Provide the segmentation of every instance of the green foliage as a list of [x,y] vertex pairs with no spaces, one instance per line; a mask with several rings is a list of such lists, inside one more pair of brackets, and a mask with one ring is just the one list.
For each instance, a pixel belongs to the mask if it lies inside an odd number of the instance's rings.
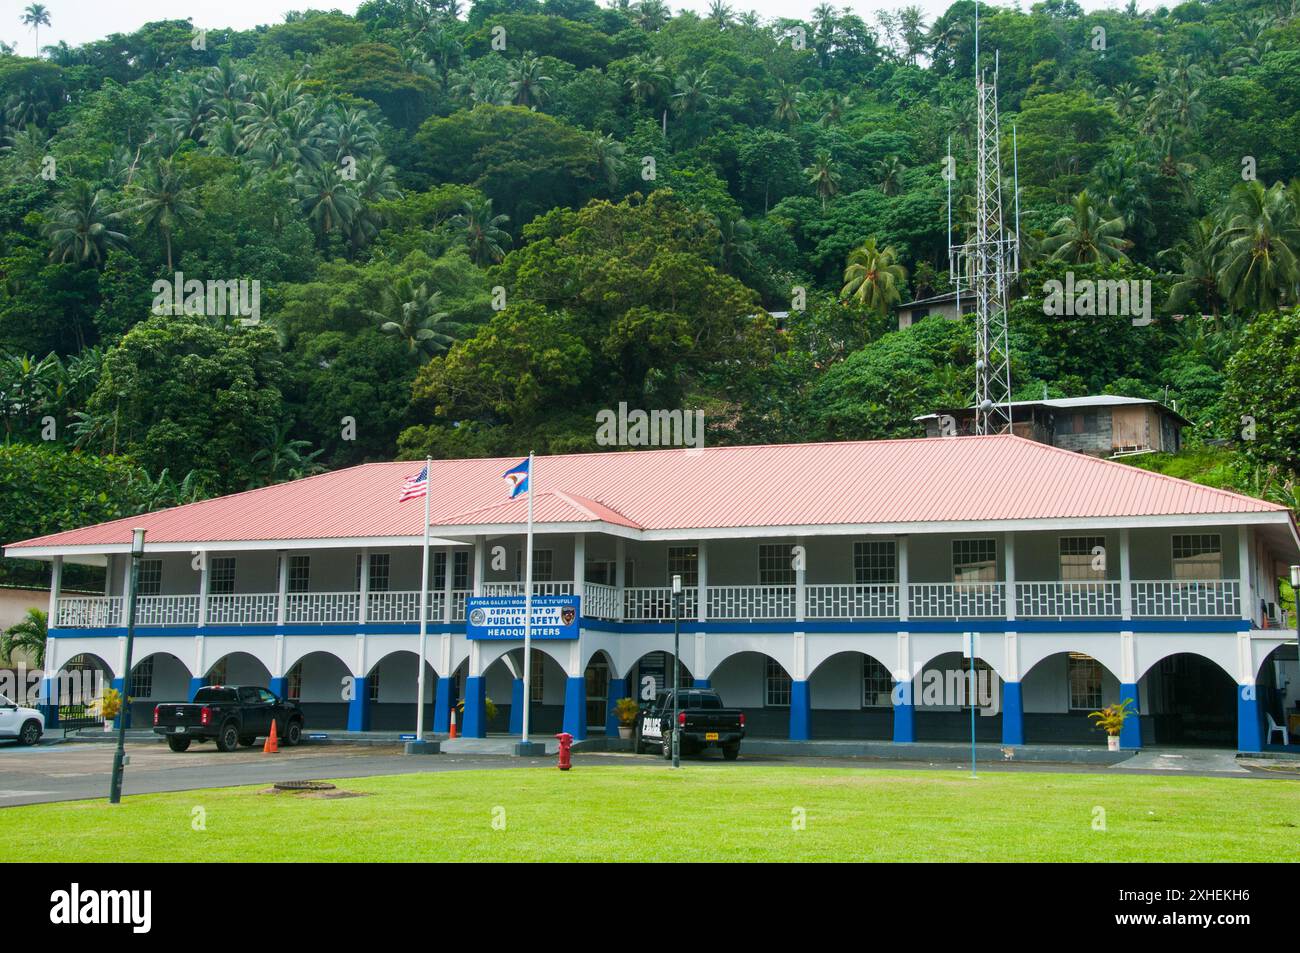
[[1241,347],[1228,364],[1224,407],[1235,429],[1240,430],[1253,421],[1254,425],[1245,436],[1238,433],[1240,452],[1254,465],[1280,468],[1287,473],[1300,473],[1300,378],[1300,307],[1265,315],[1250,325]]

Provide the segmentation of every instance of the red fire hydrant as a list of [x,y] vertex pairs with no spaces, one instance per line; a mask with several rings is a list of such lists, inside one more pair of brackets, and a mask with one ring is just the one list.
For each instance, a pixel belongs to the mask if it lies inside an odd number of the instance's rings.
[[555,736],[559,741],[557,767],[561,770],[566,771],[571,769],[571,748],[573,740],[573,736],[567,732],[561,732]]

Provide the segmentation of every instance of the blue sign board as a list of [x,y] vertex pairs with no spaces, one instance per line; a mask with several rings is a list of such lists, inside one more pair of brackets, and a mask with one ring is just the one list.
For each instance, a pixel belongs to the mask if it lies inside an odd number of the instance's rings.
[[[466,639],[523,641],[525,626],[525,597],[521,596],[506,596],[468,597],[466,609]],[[573,640],[578,638],[579,597],[575,595],[534,596],[531,603],[532,625],[531,638],[538,640]]]

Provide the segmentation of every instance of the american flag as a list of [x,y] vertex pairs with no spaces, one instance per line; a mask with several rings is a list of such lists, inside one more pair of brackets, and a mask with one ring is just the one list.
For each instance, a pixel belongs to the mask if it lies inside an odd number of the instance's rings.
[[417,474],[406,479],[399,496],[399,502],[421,497],[426,495],[428,491],[428,469],[427,465]]

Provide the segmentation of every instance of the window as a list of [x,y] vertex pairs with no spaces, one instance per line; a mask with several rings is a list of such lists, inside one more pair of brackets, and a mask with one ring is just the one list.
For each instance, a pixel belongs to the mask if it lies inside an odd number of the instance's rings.
[[853,555],[855,582],[860,585],[871,584],[892,584],[897,581],[896,570],[896,543],[891,540],[886,541],[860,541],[854,543]]
[[1094,569],[1094,561],[1098,560],[1093,550],[1100,549],[1103,557],[1105,552],[1105,538],[1100,536],[1088,536],[1086,537],[1062,537],[1059,541],[1059,558],[1060,580],[1065,581],[1084,581],[1105,580],[1106,574],[1104,557],[1100,562],[1100,567]]
[[758,552],[759,585],[795,585],[796,575],[793,565],[793,555],[790,546],[783,544],[760,544]]
[[149,656],[140,661],[135,667],[132,674],[130,695],[136,698],[151,698],[154,672],[154,656]]
[[371,702],[378,702],[380,689],[380,674],[381,666],[376,665],[368,677],[367,684],[368,700]]
[[1172,538],[1172,557],[1174,578],[1180,580],[1199,580],[1218,579],[1222,577],[1222,555],[1221,538],[1219,534],[1175,534]]
[[530,702],[544,702],[544,668],[545,654],[536,649],[532,649],[530,665]]
[[456,551],[453,555],[453,589],[466,590],[470,588],[470,553],[466,551]]
[[1071,710],[1081,710],[1094,711],[1102,708],[1102,668],[1098,661],[1086,655],[1072,652],[1068,657],[1069,706]]
[[668,550],[667,563],[667,581],[670,586],[673,575],[681,575],[682,587],[693,587],[698,585],[698,546],[669,546]]
[[258,701],[263,704],[274,704],[276,701],[276,696],[267,689],[260,688],[256,690]]
[[141,559],[139,565],[138,585],[137,594],[144,596],[156,595],[160,594],[161,586],[162,559]]
[[893,686],[893,679],[887,668],[875,658],[868,657],[864,658],[863,678],[863,706],[868,708],[883,707],[889,707],[892,703],[891,695]]
[[959,692],[963,710],[973,706],[978,707],[981,700],[991,701],[997,697],[992,693],[997,691],[998,677],[989,664],[979,657],[974,660],[974,695],[974,699],[968,698],[971,687],[971,660],[963,655],[960,661],[961,678]]
[[770,707],[789,707],[791,702],[791,678],[776,660],[769,657],[766,660],[765,687],[765,706]]
[[969,583],[992,582],[996,580],[996,543],[994,539],[953,540],[952,548],[953,556],[953,581],[959,583]]
[[608,665],[605,661],[593,659],[585,671],[586,705],[587,726],[604,728],[606,722],[609,678]]
[[[554,569],[553,550],[533,549],[533,583],[552,581]],[[520,550],[516,552],[516,571],[517,581],[524,582],[522,570],[524,555],[524,551]]]
[[302,682],[302,662],[300,661],[289,670],[286,680],[286,693],[287,699],[295,701],[300,700],[301,696]]
[[305,593],[309,591],[310,585],[310,555],[290,555],[288,566],[288,583],[287,592],[292,593]]
[[209,566],[209,593],[215,595],[233,594],[235,590],[235,571],[236,561],[235,557],[215,557],[210,559]]
[[[388,592],[390,587],[390,554],[384,553],[371,553],[369,556],[368,591],[375,592]],[[361,573],[363,558],[359,553],[356,557],[356,590],[360,591]]]
[[1098,432],[1098,417],[1095,411],[1088,412],[1077,412],[1072,415],[1072,424],[1071,429],[1074,434],[1090,434]]

